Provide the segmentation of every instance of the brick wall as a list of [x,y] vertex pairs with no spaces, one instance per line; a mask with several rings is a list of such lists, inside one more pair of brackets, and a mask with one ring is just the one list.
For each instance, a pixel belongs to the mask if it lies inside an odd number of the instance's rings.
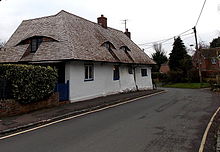
[[20,104],[19,102],[12,99],[8,100],[0,100],[0,117],[6,116],[10,116],[22,114],[37,110],[45,108],[48,108],[56,106],[63,104],[68,103],[68,101],[66,102],[59,102],[59,94],[57,93],[55,93],[50,96],[50,97],[46,99],[35,103],[25,104]]

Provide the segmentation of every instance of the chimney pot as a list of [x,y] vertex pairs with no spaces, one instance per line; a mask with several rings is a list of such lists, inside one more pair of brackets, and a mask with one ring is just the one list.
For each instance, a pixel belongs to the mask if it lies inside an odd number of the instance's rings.
[[98,24],[102,26],[102,27],[107,29],[107,19],[108,18],[104,17],[104,15],[100,15],[102,16],[97,18]]
[[127,27],[124,33],[126,35],[131,39],[131,34],[128,30]]

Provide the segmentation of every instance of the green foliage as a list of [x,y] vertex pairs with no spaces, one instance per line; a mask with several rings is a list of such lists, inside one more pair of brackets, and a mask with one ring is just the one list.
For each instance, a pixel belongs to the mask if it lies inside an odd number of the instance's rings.
[[193,89],[206,88],[210,87],[210,84],[208,83],[175,83],[173,84],[169,84],[162,86],[164,87],[179,88],[188,88]]
[[173,48],[170,54],[169,61],[169,65],[171,70],[176,71],[176,70],[180,70],[182,67],[181,63],[183,59],[187,56],[187,52],[184,44],[180,37],[176,38],[178,39],[175,39],[173,46]]
[[172,71],[168,72],[168,82],[176,83],[181,82],[186,82],[187,80],[184,75],[183,71],[179,70],[175,71]]
[[152,71],[158,72],[161,66],[161,64],[166,63],[168,60],[168,58],[167,58],[165,53],[163,49],[162,50],[162,45],[160,44],[154,44],[154,49],[156,52],[152,54],[153,61],[154,60],[157,64],[158,65],[154,66]]
[[167,82],[168,78],[168,75],[164,73],[156,72],[152,72],[152,79],[155,79],[159,81],[160,82]]
[[188,71],[187,80],[187,82],[195,82],[193,83],[198,82],[200,81],[199,76],[198,70],[192,69]]
[[191,56],[188,55],[186,49],[186,48],[183,42],[179,36],[177,39],[176,38],[173,45],[173,49],[171,53],[170,52],[169,64],[171,71],[169,74],[169,81],[172,82],[185,82],[189,81],[190,78],[189,77],[190,73],[189,72],[192,68],[193,67],[192,60]]
[[192,57],[187,54],[183,57],[184,58],[179,61],[180,65],[180,67],[179,67],[183,72],[186,77],[188,75],[188,71],[192,69],[193,67],[192,61]]
[[220,47],[220,37],[216,38],[214,38],[210,44],[210,48],[213,48]]
[[2,78],[10,82],[11,84],[13,97],[22,103],[26,103],[35,102],[40,100],[44,98],[53,92],[53,90],[57,81],[57,71],[49,66],[47,67],[40,66],[26,65],[5,64],[1,64],[3,65],[0,65],[0,78]]

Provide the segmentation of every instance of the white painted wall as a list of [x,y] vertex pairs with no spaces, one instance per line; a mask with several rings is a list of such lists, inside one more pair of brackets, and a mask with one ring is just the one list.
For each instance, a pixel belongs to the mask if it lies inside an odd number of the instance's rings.
[[[151,67],[145,66],[140,66],[135,68],[136,79],[136,83],[138,87],[139,90],[142,90],[153,89],[151,75]],[[142,77],[141,73],[141,69],[147,69],[147,76]]]
[[[127,65],[120,65],[120,80],[113,80],[113,63],[108,63],[94,62],[94,80],[92,81],[84,81],[84,62],[82,61],[72,61],[66,63],[65,72],[65,79],[70,81],[70,101],[73,102],[79,101],[81,100],[85,100],[101,96],[127,91],[136,90],[136,87],[133,74],[129,74]],[[148,69],[148,77],[141,77],[140,68],[141,67],[139,67],[135,69],[136,77],[136,81],[138,86],[141,90],[146,89],[152,89],[151,71],[149,67],[145,66],[146,67],[143,67]]]

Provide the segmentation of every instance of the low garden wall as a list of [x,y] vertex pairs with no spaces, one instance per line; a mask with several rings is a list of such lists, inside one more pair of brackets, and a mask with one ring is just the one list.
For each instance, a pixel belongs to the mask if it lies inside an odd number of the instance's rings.
[[11,99],[4,100],[0,100],[0,117],[9,116],[17,115],[26,113],[37,110],[45,108],[48,108],[56,106],[67,103],[68,102],[60,102],[59,99],[59,93],[53,93],[49,98],[36,102],[31,103],[27,104],[22,104],[19,102],[15,100]]

